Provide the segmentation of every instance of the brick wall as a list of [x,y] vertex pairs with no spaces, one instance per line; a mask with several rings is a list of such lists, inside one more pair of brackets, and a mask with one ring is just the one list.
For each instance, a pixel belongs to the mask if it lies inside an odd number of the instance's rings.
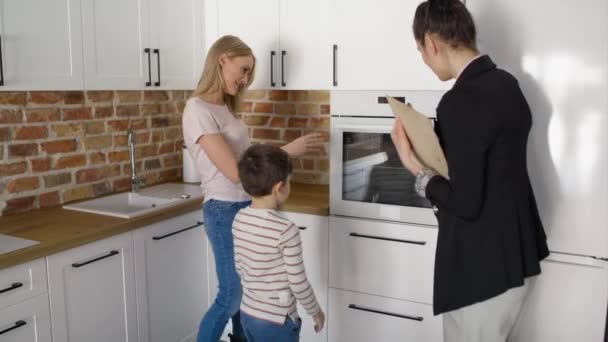
[[[0,92],[0,214],[5,215],[58,205],[64,203],[130,189],[130,164],[128,158],[127,131],[130,126],[136,133],[136,172],[149,184],[181,180],[181,111],[191,91],[77,91],[33,92]],[[329,91],[249,91],[246,96],[239,115],[250,127],[250,135],[253,141],[281,145],[310,132],[329,132]],[[294,181],[327,185],[329,167],[326,152],[307,157],[295,161]]]

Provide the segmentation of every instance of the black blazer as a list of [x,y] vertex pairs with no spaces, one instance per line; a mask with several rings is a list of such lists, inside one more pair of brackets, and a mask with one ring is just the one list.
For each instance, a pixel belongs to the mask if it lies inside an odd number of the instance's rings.
[[434,288],[434,312],[437,314],[453,310],[492,298],[511,288],[523,285],[524,278],[540,274],[540,261],[549,254],[545,234],[527,172],[526,147],[532,121],[529,107],[515,77],[497,67],[488,56],[482,56],[471,63],[462,73],[451,90],[444,95],[438,106],[436,131],[447,158],[450,180],[437,175],[428,182],[425,195],[438,209],[437,214],[439,226],[435,265]]

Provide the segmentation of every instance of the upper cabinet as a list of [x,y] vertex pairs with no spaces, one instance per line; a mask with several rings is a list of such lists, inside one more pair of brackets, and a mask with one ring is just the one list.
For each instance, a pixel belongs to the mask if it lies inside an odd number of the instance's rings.
[[82,44],[80,12],[80,0],[0,0],[0,91],[8,90],[53,89],[71,90],[83,88],[82,57]]
[[82,9],[85,79],[87,89],[193,89],[202,69],[203,53],[203,10],[200,1],[190,0],[163,1],[157,0],[82,0]]
[[415,12],[420,0],[391,0],[369,1],[329,0],[330,30],[331,41],[333,53],[333,77],[331,89],[342,90],[446,90],[451,83],[442,83],[424,63],[417,49],[412,30],[412,24]]
[[256,60],[256,68],[255,79],[249,89],[329,89],[331,80],[331,47],[327,41],[328,21],[327,1],[321,0],[262,0],[253,2],[245,0],[208,0],[207,13],[215,13],[208,10],[212,7],[217,9],[217,17],[208,14],[207,20],[216,21],[217,25],[213,25],[207,37],[210,45],[218,38],[228,34],[237,36],[253,49]]

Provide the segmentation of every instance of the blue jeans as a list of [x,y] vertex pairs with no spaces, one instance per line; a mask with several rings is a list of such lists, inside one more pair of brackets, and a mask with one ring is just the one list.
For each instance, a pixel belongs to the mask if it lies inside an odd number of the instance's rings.
[[232,318],[233,338],[238,341],[246,341],[241,324],[239,311],[242,293],[239,277],[235,269],[234,250],[232,231],[232,224],[235,216],[240,209],[249,206],[251,202],[229,202],[210,199],[203,206],[203,216],[205,229],[214,254],[216,272],[219,285],[219,289],[216,299],[201,321],[198,335],[197,342],[218,342],[229,319]]
[[299,342],[299,337],[302,323],[300,319],[295,323],[291,318],[287,317],[283,325],[281,325],[264,320],[253,317],[242,312],[241,316],[241,320],[248,342]]

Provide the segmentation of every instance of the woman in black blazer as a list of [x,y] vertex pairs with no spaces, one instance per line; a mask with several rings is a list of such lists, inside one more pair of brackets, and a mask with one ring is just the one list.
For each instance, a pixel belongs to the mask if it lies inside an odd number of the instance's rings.
[[549,254],[544,231],[528,176],[526,160],[526,145],[531,126],[530,109],[516,79],[506,71],[497,68],[489,57],[478,52],[476,45],[476,32],[472,16],[460,0],[429,0],[420,4],[416,11],[413,27],[414,35],[423,60],[442,81],[456,79],[454,86],[443,97],[438,106],[436,131],[447,158],[449,175],[447,179],[424,167],[415,156],[401,122],[397,119],[392,133],[392,137],[402,162],[416,177],[416,190],[433,204],[438,219],[439,227],[435,266],[434,295],[434,314],[444,313],[444,334],[446,342],[457,341],[505,341],[521,309],[527,290],[525,278],[540,274],[540,261]]

